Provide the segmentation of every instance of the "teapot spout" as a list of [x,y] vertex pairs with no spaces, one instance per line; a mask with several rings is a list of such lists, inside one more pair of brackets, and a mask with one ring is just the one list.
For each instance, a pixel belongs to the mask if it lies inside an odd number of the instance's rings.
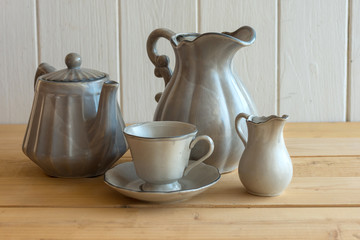
[[[112,154],[116,155],[121,153],[121,156],[127,149],[127,144],[123,132],[125,125],[121,113],[119,105],[116,98],[117,94],[117,91],[119,87],[119,83],[112,81],[106,81],[103,85],[101,92],[98,108],[98,111],[95,120],[92,125],[90,130],[92,141],[92,145],[94,149],[99,146],[106,147],[118,152]],[[114,148],[113,146],[119,146]],[[103,144],[98,144],[101,142]]]
[[110,131],[115,128],[119,117],[121,118],[122,126],[124,129],[124,124],[121,116],[119,116],[120,110],[116,97],[117,95],[117,91],[119,87],[119,83],[112,81],[106,81],[103,85],[101,92],[96,119],[94,123],[96,125],[97,131],[101,132],[101,130],[105,131]]
[[97,166],[101,169],[106,169],[109,163],[106,159],[112,159],[110,166],[114,163],[126,152],[128,147],[123,131],[125,125],[121,113],[119,105],[116,98],[119,85],[116,81],[106,81],[103,85],[101,92],[96,118],[92,122],[90,126],[89,133],[90,145],[91,151],[101,159]]
[[48,73],[56,71],[56,69],[52,66],[46,63],[41,63],[38,67],[35,75],[34,84],[34,88],[35,88],[37,81],[38,78],[43,75]]

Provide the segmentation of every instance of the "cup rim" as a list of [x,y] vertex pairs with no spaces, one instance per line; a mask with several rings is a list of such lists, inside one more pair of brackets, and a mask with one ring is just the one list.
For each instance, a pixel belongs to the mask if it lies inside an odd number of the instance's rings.
[[[196,135],[198,131],[196,126],[193,124],[185,122],[175,121],[150,121],[146,122],[143,122],[130,125],[125,127],[123,131],[125,135],[136,138],[141,139],[149,139],[147,140],[156,139],[179,139],[186,138],[192,135]],[[154,137],[140,136],[133,134],[129,133],[128,131],[132,128],[138,127],[146,125],[151,125],[149,124],[154,125],[162,125],[160,124],[176,125],[180,124],[184,126],[188,126],[189,128],[189,132],[184,134],[171,136],[158,137]]]

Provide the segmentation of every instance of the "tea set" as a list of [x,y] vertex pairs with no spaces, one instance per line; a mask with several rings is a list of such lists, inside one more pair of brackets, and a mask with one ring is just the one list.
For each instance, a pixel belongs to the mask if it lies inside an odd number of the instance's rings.
[[[49,176],[70,178],[93,177],[104,174],[104,181],[107,185],[126,196],[149,202],[173,202],[188,199],[203,192],[218,181],[223,173],[231,172],[238,167],[239,178],[248,192],[260,196],[275,196],[281,194],[291,181],[292,175],[292,163],[283,139],[283,130],[287,115],[280,116],[258,117],[255,106],[249,94],[239,79],[232,71],[232,58],[240,48],[251,45],[255,41],[256,33],[251,27],[245,26],[233,32],[213,33],[175,33],[167,29],[156,29],[149,35],[146,46],[149,58],[155,66],[155,76],[164,78],[165,84],[164,92],[156,94],[155,99],[158,103],[154,116],[154,121],[135,124],[125,127],[116,97],[119,84],[110,80],[108,74],[81,67],[81,56],[75,53],[68,54],[64,60],[68,68],[58,71],[47,63],[40,64],[35,75],[35,92],[33,104],[23,144],[23,152]],[[170,59],[164,55],[158,55],[156,44],[160,38],[168,39],[177,57],[173,73],[168,65]],[[113,166],[116,161],[129,149],[134,160]]]

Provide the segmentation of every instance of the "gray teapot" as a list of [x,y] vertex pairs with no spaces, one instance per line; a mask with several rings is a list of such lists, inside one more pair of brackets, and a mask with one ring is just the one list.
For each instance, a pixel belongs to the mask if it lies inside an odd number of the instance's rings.
[[91,177],[101,175],[115,163],[127,150],[127,144],[123,132],[125,126],[116,97],[119,84],[114,81],[110,81],[107,74],[90,69],[80,68],[81,62],[81,56],[75,53],[69,53],[64,60],[68,68],[59,71],[45,63],[39,65],[35,78],[35,94],[31,113],[23,143],[22,151],[48,175],[56,177]]

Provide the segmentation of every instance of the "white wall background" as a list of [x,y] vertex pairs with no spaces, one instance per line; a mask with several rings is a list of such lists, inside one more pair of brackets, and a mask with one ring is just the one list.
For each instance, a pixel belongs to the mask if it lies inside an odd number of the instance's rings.
[[[109,73],[111,78],[120,82],[121,87],[119,97],[124,119],[129,123],[151,120],[156,106],[154,95],[163,89],[163,80],[153,76],[153,67],[146,53],[146,40],[151,31],[157,28],[165,27],[177,32],[233,31],[244,25],[252,26],[257,31],[257,39],[255,44],[238,52],[234,61],[234,68],[254,98],[261,115],[289,113],[292,121],[360,121],[360,27],[360,0],[0,0],[0,123],[27,123],[33,99],[33,79],[38,63],[47,62],[59,69],[65,68],[64,58],[68,52],[77,52],[82,55],[83,67],[92,68]],[[169,43],[165,41],[160,42],[159,52],[169,54],[174,65],[173,53]]]

